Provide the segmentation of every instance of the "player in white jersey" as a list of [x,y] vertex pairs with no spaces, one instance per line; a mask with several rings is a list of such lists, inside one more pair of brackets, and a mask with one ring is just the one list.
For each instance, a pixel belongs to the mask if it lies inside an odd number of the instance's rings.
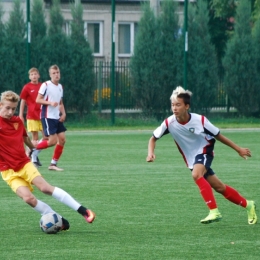
[[217,127],[210,123],[206,117],[193,113],[189,113],[191,92],[187,90],[186,91],[181,87],[177,87],[173,92],[170,99],[173,115],[167,118],[154,132],[148,143],[148,154],[146,160],[148,162],[152,162],[156,159],[154,153],[156,141],[164,135],[170,133],[172,136],[179,150],[182,155],[187,166],[192,172],[192,176],[199,189],[204,200],[210,211],[208,216],[204,219],[201,220],[201,223],[206,224],[219,221],[223,218],[218,209],[217,204],[212,189],[221,194],[228,200],[247,209],[248,219],[249,224],[257,224],[257,216],[255,210],[256,206],[254,201],[247,200],[242,196],[233,188],[224,183],[218,178],[210,167],[214,157],[214,148],[215,140],[219,141],[235,150],[243,158],[251,157],[251,153],[249,149],[240,147],[232,141],[220,133],[220,131]]
[[49,73],[51,80],[44,82],[41,86],[38,93],[36,100],[37,103],[41,104],[41,119],[45,135],[48,139],[41,142],[36,146],[36,150],[33,151],[31,155],[33,163],[36,159],[39,151],[55,145],[54,153],[51,162],[50,166],[48,168],[49,170],[64,171],[56,165],[63,151],[66,139],[65,138],[65,133],[66,129],[63,123],[65,121],[66,115],[64,105],[62,100],[63,96],[63,86],[59,83],[60,77],[60,71],[58,65],[52,65],[49,69]]

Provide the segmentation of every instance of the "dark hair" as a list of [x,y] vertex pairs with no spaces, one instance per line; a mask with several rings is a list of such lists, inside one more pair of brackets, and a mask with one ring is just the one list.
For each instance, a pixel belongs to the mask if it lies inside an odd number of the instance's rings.
[[191,98],[191,97],[189,93],[181,93],[177,95],[177,97],[183,99],[184,102],[186,106],[188,103],[190,106]]

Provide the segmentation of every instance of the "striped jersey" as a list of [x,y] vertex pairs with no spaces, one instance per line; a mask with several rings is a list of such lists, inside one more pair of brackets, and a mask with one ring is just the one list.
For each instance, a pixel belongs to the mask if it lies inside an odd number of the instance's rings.
[[[61,84],[55,85],[50,80],[43,83],[42,84],[40,88],[38,93],[44,96],[44,100],[53,102],[57,102],[59,104],[63,97],[63,88]],[[60,112],[59,105],[55,107],[48,105],[42,105],[41,108],[41,118],[59,119],[60,117]]]
[[217,127],[212,124],[206,117],[195,113],[190,113],[190,120],[186,123],[182,124],[177,121],[175,115],[173,115],[164,120],[160,126],[153,132],[153,136],[157,139],[161,138],[164,135],[170,133],[174,140],[178,148],[180,153],[181,153],[188,168],[193,169],[193,166],[196,155],[201,154],[210,154],[214,157],[214,152],[213,152],[215,141],[214,136],[218,135],[220,131]]

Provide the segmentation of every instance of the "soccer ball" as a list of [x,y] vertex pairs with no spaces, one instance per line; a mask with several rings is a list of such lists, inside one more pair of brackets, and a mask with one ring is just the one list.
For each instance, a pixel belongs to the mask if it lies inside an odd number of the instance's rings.
[[60,230],[62,226],[62,221],[61,216],[55,213],[49,213],[44,215],[43,215],[40,220],[40,227],[42,231],[48,234],[55,234],[60,231]]

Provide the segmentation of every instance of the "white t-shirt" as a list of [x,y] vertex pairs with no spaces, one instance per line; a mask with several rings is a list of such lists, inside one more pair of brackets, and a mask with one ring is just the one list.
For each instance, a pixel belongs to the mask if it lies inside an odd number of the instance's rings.
[[[45,100],[53,102],[58,102],[60,105],[60,102],[63,96],[63,88],[61,84],[55,85],[50,80],[43,83],[42,84],[40,88],[38,93],[44,96],[44,100]],[[41,118],[45,118],[58,119],[60,118],[60,114],[59,105],[55,107],[48,105],[42,105],[41,108]]]
[[153,133],[154,137],[158,139],[164,135],[170,133],[172,136],[180,152],[181,153],[188,168],[192,169],[196,155],[201,154],[209,154],[214,155],[213,151],[214,147],[215,140],[214,136],[219,134],[220,130],[216,127],[205,117],[194,113],[190,113],[190,119],[187,123],[183,124],[179,123],[174,115],[167,118]]

